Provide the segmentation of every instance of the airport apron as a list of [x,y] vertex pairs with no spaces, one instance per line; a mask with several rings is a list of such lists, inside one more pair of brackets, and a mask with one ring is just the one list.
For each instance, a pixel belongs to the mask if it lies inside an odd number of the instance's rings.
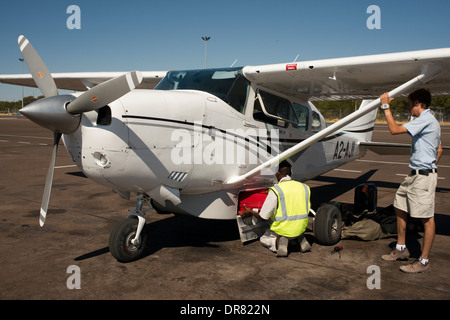
[[292,180],[288,180],[280,183],[269,189],[271,189],[277,195],[278,201],[277,209],[275,214],[272,218],[272,222],[270,230],[282,236],[289,237],[298,237],[305,231],[308,223],[308,215],[310,208],[310,190],[308,186],[299,182]]

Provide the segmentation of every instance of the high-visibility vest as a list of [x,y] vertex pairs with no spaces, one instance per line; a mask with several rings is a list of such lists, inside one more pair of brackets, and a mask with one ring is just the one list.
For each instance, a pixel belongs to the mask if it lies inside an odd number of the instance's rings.
[[299,182],[292,180],[288,180],[279,183],[270,189],[277,195],[278,201],[277,209],[275,214],[272,218],[271,230],[279,235],[289,237],[298,237],[305,231],[308,224],[308,215],[310,208],[310,190],[308,186]]

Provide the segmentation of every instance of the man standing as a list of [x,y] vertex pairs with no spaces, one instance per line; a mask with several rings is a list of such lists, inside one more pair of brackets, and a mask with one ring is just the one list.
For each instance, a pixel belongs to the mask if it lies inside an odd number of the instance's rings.
[[397,125],[389,108],[389,104],[393,99],[385,92],[380,98],[390,132],[394,135],[406,133],[412,137],[412,148],[409,166],[412,170],[402,183],[396,193],[394,201],[394,205],[397,218],[397,226],[398,236],[396,248],[389,255],[383,255],[382,259],[388,261],[407,260],[410,254],[406,246],[406,238],[407,214],[414,218],[420,218],[424,226],[424,234],[421,258],[408,265],[399,267],[401,271],[409,273],[430,272],[429,256],[435,233],[434,206],[435,192],[437,181],[437,164],[442,153],[440,138],[440,125],[428,108],[431,102],[431,93],[423,88],[415,91],[408,96],[409,108],[410,113],[415,119],[403,125]]
[[289,240],[297,240],[301,239],[300,244],[302,252],[308,251],[311,247],[305,238],[301,237],[306,229],[308,222],[308,215],[310,208],[310,190],[308,186],[291,179],[291,166],[286,160],[280,163],[276,176],[278,183],[274,187],[270,188],[268,195],[259,213],[245,207],[245,211],[241,214],[243,218],[253,215],[262,220],[272,220],[271,226],[260,239],[261,242],[264,246],[277,253],[277,257],[284,257],[288,256],[288,248]]

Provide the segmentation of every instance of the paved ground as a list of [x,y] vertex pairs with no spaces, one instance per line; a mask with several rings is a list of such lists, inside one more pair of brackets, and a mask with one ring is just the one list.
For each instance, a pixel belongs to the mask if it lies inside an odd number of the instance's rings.
[[[235,221],[210,221],[171,215],[161,215],[154,213],[147,215],[150,245],[149,253],[141,260],[126,264],[117,262],[109,253],[108,238],[115,223],[123,219],[129,209],[135,209],[135,200],[125,201],[107,188],[97,185],[79,173],[62,146],[58,154],[49,213],[45,227],[40,229],[38,222],[40,204],[51,152],[52,134],[22,118],[0,118],[0,164],[1,168],[0,199],[0,299],[131,299],[180,300],[304,300],[353,299],[374,300],[397,299],[431,299],[446,300],[450,298],[450,254],[448,250],[450,242],[450,154],[444,154],[439,167],[440,176],[436,198],[437,233],[431,256],[431,274],[406,275],[398,270],[402,262],[389,263],[381,260],[380,256],[390,250],[394,237],[373,241],[343,240],[338,244],[344,248],[340,257],[329,253],[333,248],[314,244],[311,253],[293,252],[285,259],[278,259],[256,241],[242,246]],[[353,203],[354,188],[366,179],[378,185],[378,207],[390,206],[395,191],[407,172],[408,156],[379,156],[370,152],[364,158],[308,182],[312,190],[315,210],[320,201],[332,200],[347,203]],[[408,136],[392,139],[385,126],[377,126],[373,140],[408,142]],[[409,234],[408,241],[414,256],[420,255],[421,232]],[[73,283],[70,266],[79,267],[81,289],[68,289],[67,283]],[[372,280],[375,275],[370,266],[379,267],[381,289],[369,289],[367,283],[376,283]],[[450,145],[450,128],[443,128],[443,145]],[[308,238],[312,238],[312,232],[308,229]]]

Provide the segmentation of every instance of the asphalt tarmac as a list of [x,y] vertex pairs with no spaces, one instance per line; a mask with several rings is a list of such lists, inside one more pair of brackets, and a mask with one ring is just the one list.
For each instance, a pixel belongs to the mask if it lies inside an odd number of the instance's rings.
[[[42,229],[38,222],[39,210],[51,153],[52,133],[21,117],[0,117],[0,164],[1,168],[0,199],[0,300],[7,300],[117,300],[176,300],[255,301],[269,305],[271,300],[446,300],[450,298],[450,196],[450,153],[444,153],[439,166],[439,177],[436,195],[436,235],[430,258],[431,272],[426,274],[405,274],[398,269],[404,262],[384,262],[380,257],[389,251],[396,240],[395,236],[374,241],[342,240],[337,245],[344,247],[340,255],[330,253],[334,248],[313,243],[311,253],[292,252],[288,258],[277,258],[257,241],[242,245],[235,221],[213,221],[153,212],[147,215],[150,248],[144,258],[130,263],[122,263],[113,258],[108,249],[109,235],[114,225],[126,217],[128,211],[135,208],[135,199],[125,200],[110,190],[89,180],[74,166],[62,143],[57,156],[53,187],[46,224]],[[384,208],[392,204],[395,191],[408,172],[408,156],[381,156],[368,151],[365,157],[307,182],[311,189],[314,210],[321,202],[335,201],[352,205],[355,186],[366,181],[375,183],[378,188],[378,208]],[[391,137],[386,126],[376,126],[373,141],[410,142],[407,135]],[[408,234],[408,244],[413,257],[419,257],[423,233],[413,231]],[[442,145],[450,145],[450,127],[442,127]],[[312,242],[312,230],[307,229],[307,237]],[[182,314],[183,310],[177,307],[173,312]]]

